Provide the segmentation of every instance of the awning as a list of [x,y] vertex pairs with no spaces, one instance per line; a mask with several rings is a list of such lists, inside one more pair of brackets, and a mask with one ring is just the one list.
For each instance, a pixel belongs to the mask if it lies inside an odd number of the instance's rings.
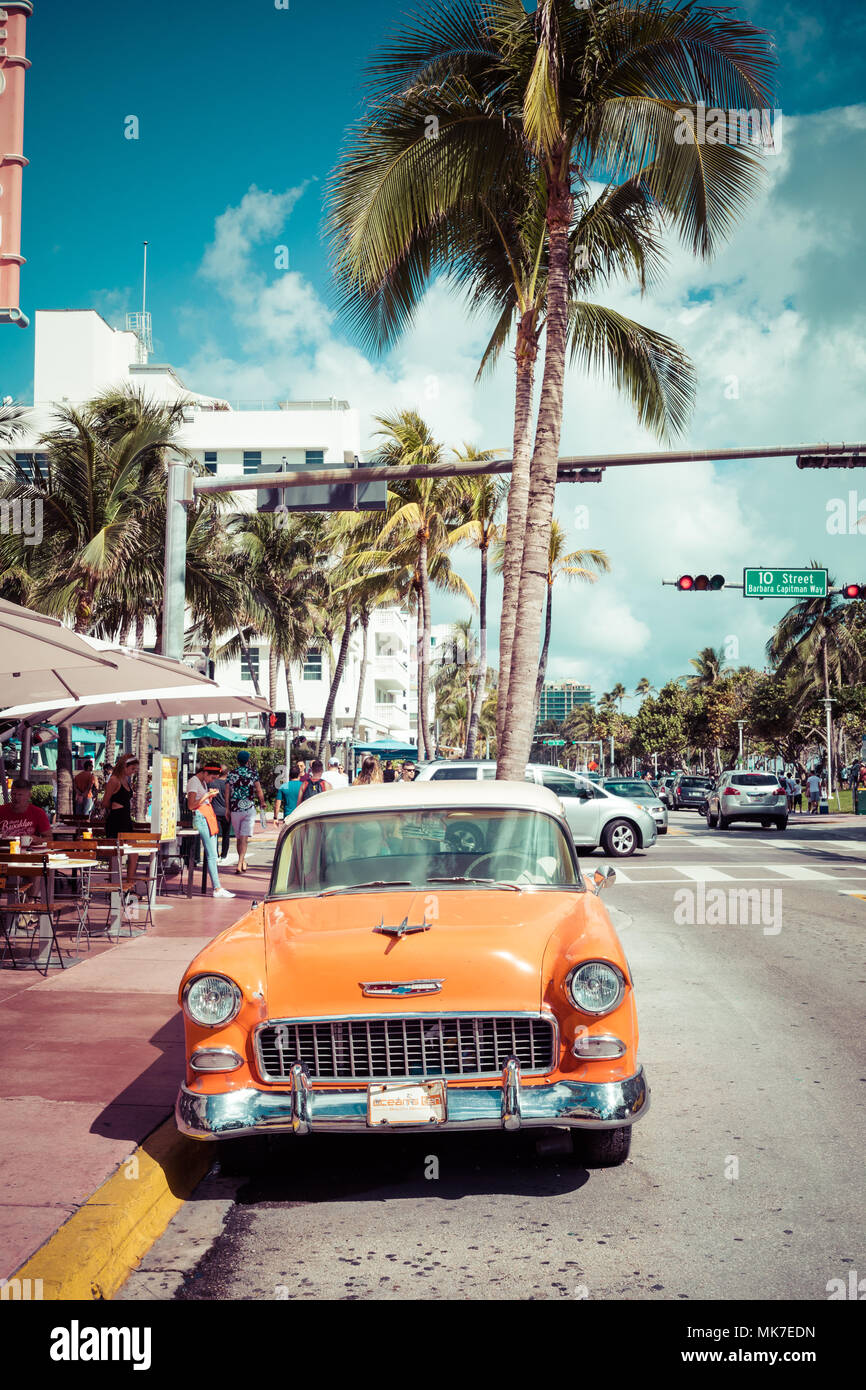
[[216,742],[243,743],[247,742],[248,736],[247,732],[216,724],[208,724],[195,728],[183,730],[182,735],[183,740],[195,740],[203,742]]

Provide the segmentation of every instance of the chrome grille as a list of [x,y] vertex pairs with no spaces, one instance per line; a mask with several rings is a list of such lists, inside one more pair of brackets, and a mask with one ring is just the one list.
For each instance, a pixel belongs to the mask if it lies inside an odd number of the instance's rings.
[[288,1077],[292,1064],[301,1061],[311,1079],[363,1082],[382,1079],[498,1076],[509,1057],[517,1057],[523,1073],[548,1073],[556,1063],[556,1031],[552,1020],[535,1016],[428,1016],[308,1021],[280,1021],[261,1026],[256,1033],[256,1050],[260,1074],[264,1080],[278,1081]]

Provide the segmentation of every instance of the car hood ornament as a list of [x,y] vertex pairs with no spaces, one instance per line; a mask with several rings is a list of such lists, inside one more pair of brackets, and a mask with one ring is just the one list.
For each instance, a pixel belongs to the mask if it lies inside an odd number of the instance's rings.
[[384,914],[381,923],[373,928],[374,932],[385,934],[399,938],[409,934],[428,931],[432,924],[426,920],[419,924],[409,924],[408,914],[399,925],[393,926],[384,924]]
[[439,993],[444,983],[444,979],[421,979],[401,982],[387,981],[359,982],[364,995],[368,997],[401,997]]

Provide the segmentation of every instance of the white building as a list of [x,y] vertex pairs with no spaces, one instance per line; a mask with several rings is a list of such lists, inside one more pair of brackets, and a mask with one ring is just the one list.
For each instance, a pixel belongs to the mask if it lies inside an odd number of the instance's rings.
[[[264,402],[232,402],[190,391],[170,365],[149,362],[146,335],[112,328],[96,311],[36,311],[35,320],[34,410],[32,435],[16,443],[16,452],[23,463],[34,450],[38,433],[50,427],[57,404],[81,405],[106,388],[130,384],[154,399],[189,403],[177,441],[214,476],[229,478],[296,469],[343,466],[360,456],[360,415],[344,400]],[[396,607],[375,611],[369,630],[367,671],[361,703],[359,741],[389,738],[415,743],[414,720],[410,722],[410,694],[415,680],[414,629],[406,612]],[[305,729],[316,733],[320,727],[330,688],[331,654],[315,643],[291,674],[296,707],[304,716]],[[361,631],[353,634],[334,710],[334,725],[338,739],[352,733],[362,659]],[[265,697],[268,693],[269,647],[253,643],[249,659],[218,664],[217,678],[239,688],[252,688],[254,673]],[[289,708],[283,672],[278,679],[277,711]],[[256,506],[256,492],[239,493],[239,504],[248,510]]]

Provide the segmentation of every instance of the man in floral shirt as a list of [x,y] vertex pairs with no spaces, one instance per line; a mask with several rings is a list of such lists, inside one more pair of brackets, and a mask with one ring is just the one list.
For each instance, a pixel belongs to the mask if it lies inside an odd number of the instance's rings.
[[226,777],[229,800],[230,819],[237,839],[238,854],[237,874],[247,872],[246,851],[255,826],[254,796],[263,812],[265,808],[265,799],[256,768],[250,764],[250,754],[246,749],[237,754],[238,767]]

